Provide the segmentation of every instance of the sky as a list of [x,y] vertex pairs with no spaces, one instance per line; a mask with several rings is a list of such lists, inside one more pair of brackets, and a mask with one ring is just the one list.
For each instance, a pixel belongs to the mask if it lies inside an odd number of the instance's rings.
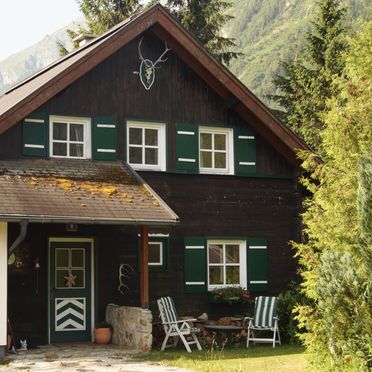
[[40,40],[45,36],[52,33],[77,18],[81,16],[76,0],[0,0],[0,61],[11,55],[24,49],[32,45]]

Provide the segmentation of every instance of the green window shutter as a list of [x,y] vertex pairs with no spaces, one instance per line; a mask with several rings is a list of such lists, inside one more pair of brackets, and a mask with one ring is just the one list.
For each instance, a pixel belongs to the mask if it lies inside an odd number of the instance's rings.
[[190,237],[184,239],[185,248],[184,253],[184,271],[185,289],[185,293],[207,293],[207,271],[206,248],[205,239],[200,237]]
[[199,168],[199,139],[198,141],[199,134],[197,125],[185,124],[176,124],[176,170],[187,171],[197,173]]
[[263,238],[251,238],[247,240],[248,252],[247,256],[248,280],[248,290],[253,292],[258,291],[264,291],[268,289],[268,268],[267,239]]
[[256,173],[256,135],[254,131],[250,129],[246,128],[234,128],[234,138],[235,160],[235,175],[248,175]]
[[25,118],[22,124],[22,141],[23,155],[27,156],[44,157],[48,157],[48,132],[49,134],[48,126],[49,124],[48,115],[44,113],[32,113]]
[[115,118],[111,117],[104,117],[93,117],[92,136],[93,137],[92,144],[92,158],[95,160],[117,160],[117,124]]

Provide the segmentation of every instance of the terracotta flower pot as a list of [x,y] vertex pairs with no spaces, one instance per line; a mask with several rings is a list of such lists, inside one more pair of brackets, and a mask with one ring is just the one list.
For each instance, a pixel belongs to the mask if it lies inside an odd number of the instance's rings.
[[110,328],[95,328],[94,331],[94,339],[96,344],[106,344],[110,343],[112,334],[112,332]]

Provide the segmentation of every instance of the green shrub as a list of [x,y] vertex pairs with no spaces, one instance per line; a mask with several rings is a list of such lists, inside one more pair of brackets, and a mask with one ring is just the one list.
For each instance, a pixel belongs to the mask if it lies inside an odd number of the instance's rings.
[[298,321],[296,320],[294,311],[296,307],[305,303],[305,299],[304,295],[300,291],[300,284],[294,282],[290,284],[290,285],[288,290],[280,294],[278,297],[277,311],[279,319],[279,327],[281,338],[283,343],[295,344],[299,344],[300,342],[298,335],[301,331],[299,328]]

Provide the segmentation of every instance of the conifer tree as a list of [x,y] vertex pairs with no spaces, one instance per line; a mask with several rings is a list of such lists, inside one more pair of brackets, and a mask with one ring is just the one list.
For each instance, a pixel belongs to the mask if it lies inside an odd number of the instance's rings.
[[228,65],[231,60],[240,54],[232,50],[235,46],[234,39],[222,36],[222,27],[233,17],[225,13],[230,7],[230,2],[223,0],[167,0],[167,5],[171,12],[180,22],[183,26],[195,36],[206,49],[210,52],[220,61]]
[[126,18],[135,11],[139,4],[139,0],[78,0],[79,7],[86,19],[89,32],[95,35],[100,35]]
[[278,114],[283,121],[309,144],[314,150],[319,152],[323,155],[321,148],[321,132],[324,128],[323,116],[326,111],[326,100],[336,95],[338,90],[332,85],[333,76],[340,76],[343,70],[344,64],[343,56],[346,50],[344,39],[346,29],[344,25],[346,9],[341,6],[339,0],[322,0],[317,3],[318,14],[312,25],[312,30],[305,35],[303,52],[297,56],[295,60],[281,63],[283,74],[275,77],[274,82],[280,93],[270,97],[279,104],[283,110],[279,110]]

